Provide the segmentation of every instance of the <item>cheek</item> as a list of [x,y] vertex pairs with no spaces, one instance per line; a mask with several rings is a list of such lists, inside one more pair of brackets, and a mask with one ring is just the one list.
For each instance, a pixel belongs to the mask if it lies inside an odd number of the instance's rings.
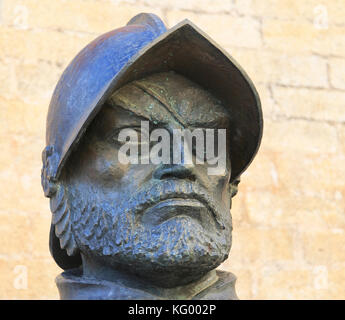
[[127,172],[129,169],[129,165],[125,165],[118,162],[117,150],[105,151],[104,150],[101,153],[97,152],[95,153],[90,162],[90,167],[88,171],[89,172],[88,176],[94,181],[98,181],[102,183],[106,183],[106,184],[119,182]]
[[223,175],[215,176],[214,177],[214,178],[216,181],[214,185],[215,185],[218,190],[218,192],[222,192],[227,190],[229,185],[231,175],[231,171],[230,162],[231,161],[227,160],[226,167],[226,169]]
[[227,170],[225,174],[220,176],[211,176],[210,181],[211,181],[212,189],[213,196],[220,202],[221,202],[223,206],[226,210],[230,209],[231,203],[230,182],[229,184],[231,171],[229,164],[231,163],[227,163]]

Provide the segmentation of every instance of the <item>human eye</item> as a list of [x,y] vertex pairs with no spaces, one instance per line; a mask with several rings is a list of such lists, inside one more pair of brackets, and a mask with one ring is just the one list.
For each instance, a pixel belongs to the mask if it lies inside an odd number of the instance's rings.
[[211,161],[217,158],[219,149],[218,145],[219,141],[218,131],[217,129],[207,128],[200,128],[202,131],[202,135],[203,139],[198,144],[197,140],[193,140],[192,147],[193,153],[199,161],[204,162]]
[[120,146],[124,145],[125,143],[134,144],[138,144],[140,141],[140,127],[133,126],[131,127],[126,126],[124,127],[116,128],[116,129],[112,131],[110,135],[108,137],[108,142],[115,145]]

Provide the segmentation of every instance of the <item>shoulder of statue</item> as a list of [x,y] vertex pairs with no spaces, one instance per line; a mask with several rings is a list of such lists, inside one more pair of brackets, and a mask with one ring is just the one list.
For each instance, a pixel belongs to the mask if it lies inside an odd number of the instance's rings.
[[236,276],[230,272],[223,271],[219,270],[215,270],[219,279],[212,285],[194,297],[193,300],[238,300],[238,298],[235,290]]
[[74,269],[66,270],[56,278],[56,282],[60,295],[60,300],[156,300],[160,298],[158,297],[138,289],[125,286],[122,284],[105,280],[100,280],[93,278],[83,277],[81,268]]

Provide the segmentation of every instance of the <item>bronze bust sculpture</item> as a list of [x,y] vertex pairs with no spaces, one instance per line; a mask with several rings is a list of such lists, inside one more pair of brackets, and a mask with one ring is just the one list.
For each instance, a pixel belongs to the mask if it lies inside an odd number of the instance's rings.
[[[234,286],[236,278],[233,274],[215,270],[228,256],[231,245],[231,199],[236,193],[240,175],[248,166],[258,150],[262,133],[262,118],[259,98],[252,83],[236,63],[203,33],[187,20],[167,31],[161,20],[153,14],[138,14],[124,27],[108,33],[96,39],[79,53],[64,72],[55,90],[49,109],[47,123],[47,146],[43,152],[42,185],[46,196],[50,198],[52,221],[50,236],[50,250],[57,264],[65,270],[56,280],[62,299],[237,299]],[[193,147],[193,138],[175,139],[175,132],[195,132],[194,143],[200,136],[207,141]],[[222,169],[210,171],[211,164],[222,163]],[[213,147],[213,162],[207,151],[210,140]],[[124,148],[129,151],[135,150],[137,158],[128,155]],[[155,149],[157,161],[153,161],[152,154]],[[125,139],[121,138],[121,133],[127,132]],[[217,129],[218,136],[210,138]]]

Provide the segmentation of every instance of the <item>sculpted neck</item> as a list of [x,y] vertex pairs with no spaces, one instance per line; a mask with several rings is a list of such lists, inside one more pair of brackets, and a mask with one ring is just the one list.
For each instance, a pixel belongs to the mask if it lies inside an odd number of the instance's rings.
[[82,254],[83,268],[83,278],[92,279],[109,282],[115,285],[121,286],[123,288],[128,288],[128,290],[139,290],[145,292],[149,295],[160,297],[164,299],[190,299],[218,281],[218,277],[215,270],[213,270],[204,275],[194,282],[187,284],[168,288],[150,283],[134,275],[129,274],[124,271],[112,268],[98,262],[93,259],[90,259]]

